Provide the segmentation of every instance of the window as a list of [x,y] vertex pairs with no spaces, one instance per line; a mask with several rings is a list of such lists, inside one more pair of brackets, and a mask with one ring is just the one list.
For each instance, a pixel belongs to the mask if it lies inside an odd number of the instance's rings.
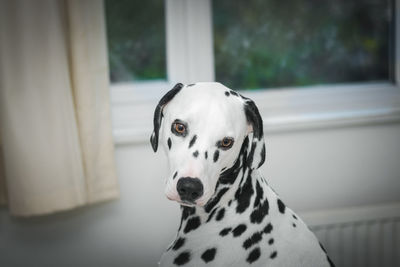
[[200,81],[219,81],[234,89],[253,89],[260,88],[269,90],[247,90],[242,92],[256,101],[264,121],[266,132],[306,129],[342,125],[400,120],[400,95],[398,85],[400,70],[398,66],[400,59],[400,19],[394,11],[394,1],[397,5],[400,0],[320,1],[304,0],[293,0],[289,5],[276,0],[254,0],[234,2],[226,0],[185,0],[117,1],[105,0],[111,72],[114,131],[116,143],[135,142],[147,142],[152,128],[152,115],[158,99],[177,82],[190,83]]
[[233,2],[229,0],[214,0],[213,5],[213,17],[215,64],[216,79],[233,88],[249,89],[254,88],[276,88],[284,86],[302,86],[306,85],[374,81],[389,81],[389,76],[389,44],[389,32],[391,24],[390,9],[390,1],[380,0],[345,1],[326,1],[294,0],[289,3],[275,0],[253,0]]
[[110,69],[110,81],[114,83],[121,82],[127,82],[149,80],[166,80],[165,22],[163,1],[157,0],[137,1],[139,0],[122,0],[116,1],[106,0],[105,4],[107,33],[108,37],[108,50]]

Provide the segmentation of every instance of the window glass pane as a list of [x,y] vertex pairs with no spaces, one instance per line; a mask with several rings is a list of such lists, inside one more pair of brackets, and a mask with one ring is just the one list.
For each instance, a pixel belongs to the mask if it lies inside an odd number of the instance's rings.
[[214,45],[216,80],[236,89],[262,88],[286,86],[296,86],[327,83],[335,83],[389,80],[389,40],[390,0],[294,0],[290,1],[270,0],[249,0],[243,1],[221,0],[213,0]]
[[110,69],[110,80],[113,82],[140,80],[165,79],[166,75],[165,29],[164,6],[164,1],[158,0],[121,0],[115,1],[109,0],[105,0],[106,20]]

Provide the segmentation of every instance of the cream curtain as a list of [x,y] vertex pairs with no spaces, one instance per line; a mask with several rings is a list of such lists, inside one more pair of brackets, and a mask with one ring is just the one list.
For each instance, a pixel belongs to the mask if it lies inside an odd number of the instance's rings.
[[108,72],[104,18],[103,2],[99,0],[47,0],[0,0],[0,99],[1,145],[5,178],[0,176],[0,202],[6,200],[12,214],[24,216],[50,213],[118,197],[118,185],[116,176],[110,118]]

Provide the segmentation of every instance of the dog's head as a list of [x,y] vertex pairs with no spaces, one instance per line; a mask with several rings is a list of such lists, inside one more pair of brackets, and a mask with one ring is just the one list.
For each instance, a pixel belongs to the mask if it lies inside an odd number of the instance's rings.
[[185,86],[179,83],[161,99],[155,110],[154,117],[154,130],[150,139],[154,151],[156,152],[160,143],[165,151],[169,162],[170,171],[167,177],[165,193],[170,200],[174,200],[184,205],[193,205],[204,206],[214,195],[217,182],[222,172],[232,167],[237,159],[244,140],[249,137],[250,150],[246,155],[248,168],[254,169],[258,168],[263,164],[265,157],[265,150],[262,119],[254,102],[242,96],[219,83],[197,83]]

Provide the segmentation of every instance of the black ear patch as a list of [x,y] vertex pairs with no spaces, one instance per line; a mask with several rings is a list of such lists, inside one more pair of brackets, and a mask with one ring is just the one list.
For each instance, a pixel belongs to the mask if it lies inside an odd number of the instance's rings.
[[245,97],[241,97],[245,100],[244,106],[244,110],[246,118],[248,123],[252,128],[253,135],[251,143],[251,147],[247,162],[251,169],[256,169],[260,167],[264,163],[265,159],[265,146],[263,130],[263,123],[262,118],[257,107],[254,102],[250,99]]
[[154,128],[153,132],[150,138],[150,142],[155,153],[157,151],[158,145],[159,135],[159,131],[161,124],[163,115],[162,112],[163,107],[170,101],[171,101],[178,92],[183,88],[183,84],[178,82],[175,86],[162,97],[155,109],[153,122]]
[[246,97],[244,108],[245,113],[248,123],[252,126],[253,130],[253,136],[260,140],[261,139],[263,138],[263,122],[261,116],[257,107],[253,101],[247,98]]

